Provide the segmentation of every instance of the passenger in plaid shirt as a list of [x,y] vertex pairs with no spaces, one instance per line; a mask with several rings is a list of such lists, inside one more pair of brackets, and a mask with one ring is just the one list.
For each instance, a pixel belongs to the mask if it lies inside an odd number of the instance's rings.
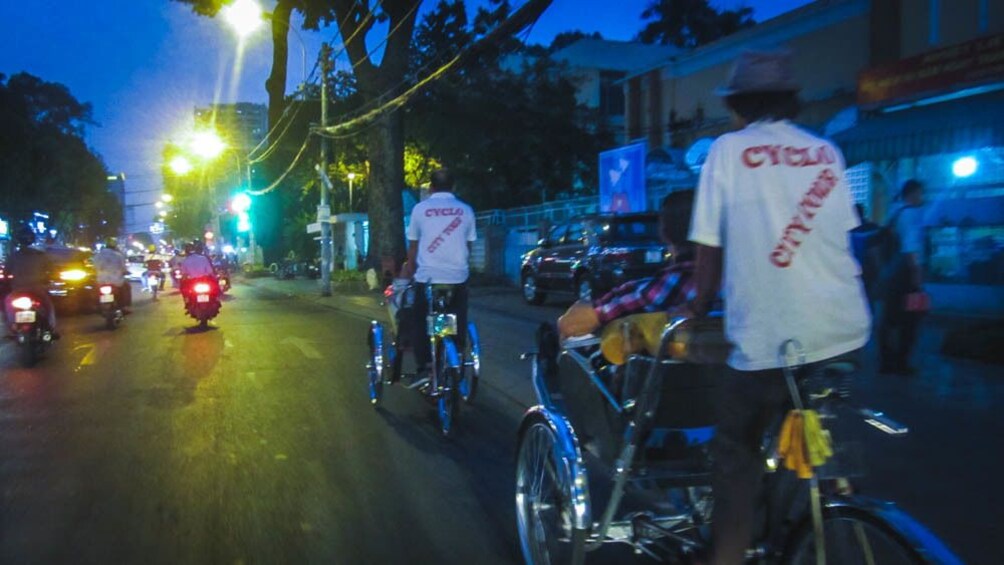
[[593,303],[577,302],[558,320],[559,332],[563,338],[588,334],[615,319],[635,313],[666,311],[685,305],[694,295],[695,289],[693,275],[693,247],[686,238],[689,230],[694,194],[692,190],[671,193],[663,201],[660,212],[660,232],[663,239],[672,252],[673,263],[660,272],[658,276],[631,281],[616,288]]

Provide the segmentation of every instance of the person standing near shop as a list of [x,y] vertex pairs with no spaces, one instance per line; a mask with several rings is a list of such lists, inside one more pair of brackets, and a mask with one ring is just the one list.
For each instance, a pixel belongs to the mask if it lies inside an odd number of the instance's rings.
[[745,52],[738,59],[727,86],[719,91],[740,130],[720,136],[711,146],[700,175],[689,239],[697,244],[696,278],[697,295],[683,315],[700,316],[708,312],[721,284],[727,338],[732,346],[727,368],[717,388],[717,416],[712,475],[714,501],[710,563],[718,565],[741,565],[752,541],[755,503],[764,467],[760,444],[766,425],[791,405],[782,370],[781,348],[790,340],[798,340],[806,363],[814,364],[852,357],[869,340],[870,318],[857,264],[851,252],[849,232],[859,225],[846,179],[843,157],[833,144],[791,123],[799,112],[798,85],[793,79],[789,52]]
[[877,299],[876,288],[882,265],[880,249],[881,231],[881,226],[867,218],[864,206],[860,203],[855,203],[855,209],[861,224],[851,231],[851,241],[853,253],[861,268],[861,278],[866,294],[870,310],[874,313],[874,306]]
[[905,181],[898,198],[900,204],[893,208],[883,228],[882,233],[885,260],[880,281],[882,308],[878,332],[880,372],[885,374],[912,375],[917,371],[909,361],[918,333],[925,306],[908,304],[908,298],[912,295],[920,295],[922,288],[922,256],[924,245],[923,183],[915,179]]

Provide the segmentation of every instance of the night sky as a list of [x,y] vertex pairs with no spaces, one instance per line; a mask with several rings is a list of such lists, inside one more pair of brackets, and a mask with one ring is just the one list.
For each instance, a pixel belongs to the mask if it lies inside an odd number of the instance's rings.
[[[159,188],[159,161],[163,143],[192,121],[192,109],[215,100],[266,102],[264,85],[271,59],[268,33],[264,28],[248,41],[242,71],[235,79],[236,41],[222,22],[196,16],[184,5],[166,0],[33,0],[25,2],[0,1],[0,54],[0,72],[8,75],[23,71],[67,85],[78,99],[92,104],[99,127],[90,127],[87,138],[113,172],[125,172],[129,192]],[[574,29],[601,32],[606,39],[631,39],[641,28],[640,15],[649,0],[556,0],[533,28],[529,42],[547,44],[559,32]],[[764,20],[808,2],[804,0],[717,0],[712,3],[719,7],[754,6],[756,19]],[[289,90],[301,81],[302,55],[296,38],[290,38]],[[320,42],[334,38],[333,29],[315,33],[301,32],[307,47],[308,67],[312,67]],[[386,26],[375,28],[369,39],[375,44],[386,32]],[[436,2],[425,0],[422,9],[431,9]],[[478,5],[480,0],[467,0],[471,7]]]

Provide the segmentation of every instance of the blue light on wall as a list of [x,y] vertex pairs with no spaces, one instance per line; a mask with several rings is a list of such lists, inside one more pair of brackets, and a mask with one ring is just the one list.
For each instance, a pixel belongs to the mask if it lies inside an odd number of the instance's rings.
[[964,156],[954,161],[952,167],[952,171],[955,176],[959,178],[966,178],[971,176],[977,172],[979,163],[973,156]]

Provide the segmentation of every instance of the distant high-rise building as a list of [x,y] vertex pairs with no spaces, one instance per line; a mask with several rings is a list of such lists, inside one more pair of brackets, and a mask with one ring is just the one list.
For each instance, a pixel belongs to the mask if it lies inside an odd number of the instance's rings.
[[214,128],[226,139],[227,143],[236,148],[246,151],[257,145],[264,137],[267,131],[267,106],[263,104],[247,103],[237,103],[233,104],[215,104],[202,108],[196,108],[194,114],[196,128]]

